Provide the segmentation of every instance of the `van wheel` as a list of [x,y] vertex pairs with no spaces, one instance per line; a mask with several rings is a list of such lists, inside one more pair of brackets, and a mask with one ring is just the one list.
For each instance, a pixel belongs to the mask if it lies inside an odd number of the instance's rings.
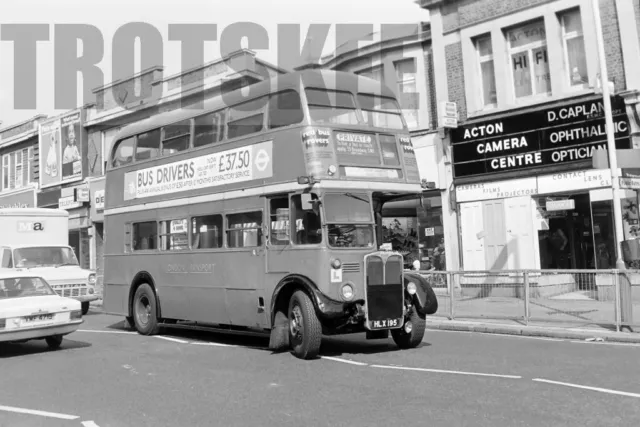
[[309,296],[304,291],[296,291],[291,298],[288,311],[289,323],[290,344],[294,355],[301,359],[313,359],[318,355],[322,337],[322,327]]
[[90,307],[90,303],[87,301],[81,303],[81,307],[82,315],[86,315],[88,312]]
[[426,326],[425,317],[416,312],[416,311],[413,307],[407,321],[411,322],[412,326],[411,332],[407,333],[404,326],[402,328],[390,330],[392,337],[397,346],[402,349],[408,349],[417,347],[422,341],[424,337]]
[[45,340],[48,346],[51,350],[56,350],[60,347],[63,340],[63,336],[61,335],[56,335],[54,336],[46,337]]
[[134,296],[133,307],[133,317],[135,326],[138,332],[143,335],[156,335],[159,331],[159,326],[157,316],[157,302],[155,293],[149,284],[143,282],[137,289]]

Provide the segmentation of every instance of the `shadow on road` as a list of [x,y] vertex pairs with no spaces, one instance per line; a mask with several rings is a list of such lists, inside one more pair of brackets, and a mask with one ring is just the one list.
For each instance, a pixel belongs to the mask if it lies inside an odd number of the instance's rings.
[[43,353],[54,352],[60,352],[91,347],[93,345],[86,342],[69,339],[65,337],[62,342],[61,347],[57,350],[51,350],[49,348],[44,340],[34,340],[23,343],[0,343],[0,359],[6,359],[14,357],[24,357]]
[[[334,357],[343,355],[374,354],[403,351],[397,347],[391,338],[383,340],[366,340],[363,334],[355,334],[349,338],[343,337],[324,337],[320,354],[324,356],[330,356]],[[429,347],[431,344],[423,342],[417,348]]]

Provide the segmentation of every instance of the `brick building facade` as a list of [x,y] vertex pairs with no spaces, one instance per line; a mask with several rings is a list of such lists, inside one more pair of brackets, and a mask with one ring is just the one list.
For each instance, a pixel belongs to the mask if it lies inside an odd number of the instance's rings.
[[[592,169],[592,158],[595,149],[606,147],[605,125],[592,2],[586,0],[420,0],[420,6],[430,11],[437,106],[446,101],[457,103],[458,127],[442,130],[444,150],[450,155],[454,193],[451,202],[457,208],[460,235],[460,262],[465,270],[600,268],[612,268],[615,261],[611,177],[608,170]],[[600,0],[599,7],[613,107],[616,144],[618,148],[636,147],[639,133],[637,108],[640,85],[640,40],[638,30],[640,19],[640,0]],[[626,189],[622,203],[624,239],[638,239],[637,193]]]

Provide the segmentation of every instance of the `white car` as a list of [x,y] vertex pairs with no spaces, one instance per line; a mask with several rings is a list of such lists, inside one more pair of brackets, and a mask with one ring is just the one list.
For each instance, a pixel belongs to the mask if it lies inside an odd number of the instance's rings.
[[59,296],[43,278],[30,271],[18,271],[11,269],[0,269],[0,342],[25,342],[30,340],[45,339],[50,349],[56,349],[60,347],[64,336],[77,330],[83,322],[81,303],[74,299]]

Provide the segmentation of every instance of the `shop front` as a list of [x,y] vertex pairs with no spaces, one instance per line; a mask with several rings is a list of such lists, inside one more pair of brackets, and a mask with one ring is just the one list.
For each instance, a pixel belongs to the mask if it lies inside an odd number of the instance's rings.
[[36,191],[35,187],[30,187],[28,188],[10,192],[4,192],[0,193],[0,209],[19,208],[32,208],[36,206]]
[[[460,228],[460,242],[464,270],[561,269],[600,269],[613,268],[615,264],[615,240],[610,170],[591,168],[591,158],[595,149],[607,147],[602,99],[592,99],[528,113],[466,125],[452,132],[453,161]],[[621,203],[626,240],[636,238],[639,233],[637,193],[625,189]],[[630,148],[629,127],[623,101],[615,96],[612,100],[617,148]]]
[[92,224],[91,249],[93,255],[91,257],[91,269],[96,270],[97,282],[96,287],[101,293],[104,268],[104,262],[103,258],[104,250],[104,225],[105,183],[105,177],[89,181],[90,201],[90,216]]

